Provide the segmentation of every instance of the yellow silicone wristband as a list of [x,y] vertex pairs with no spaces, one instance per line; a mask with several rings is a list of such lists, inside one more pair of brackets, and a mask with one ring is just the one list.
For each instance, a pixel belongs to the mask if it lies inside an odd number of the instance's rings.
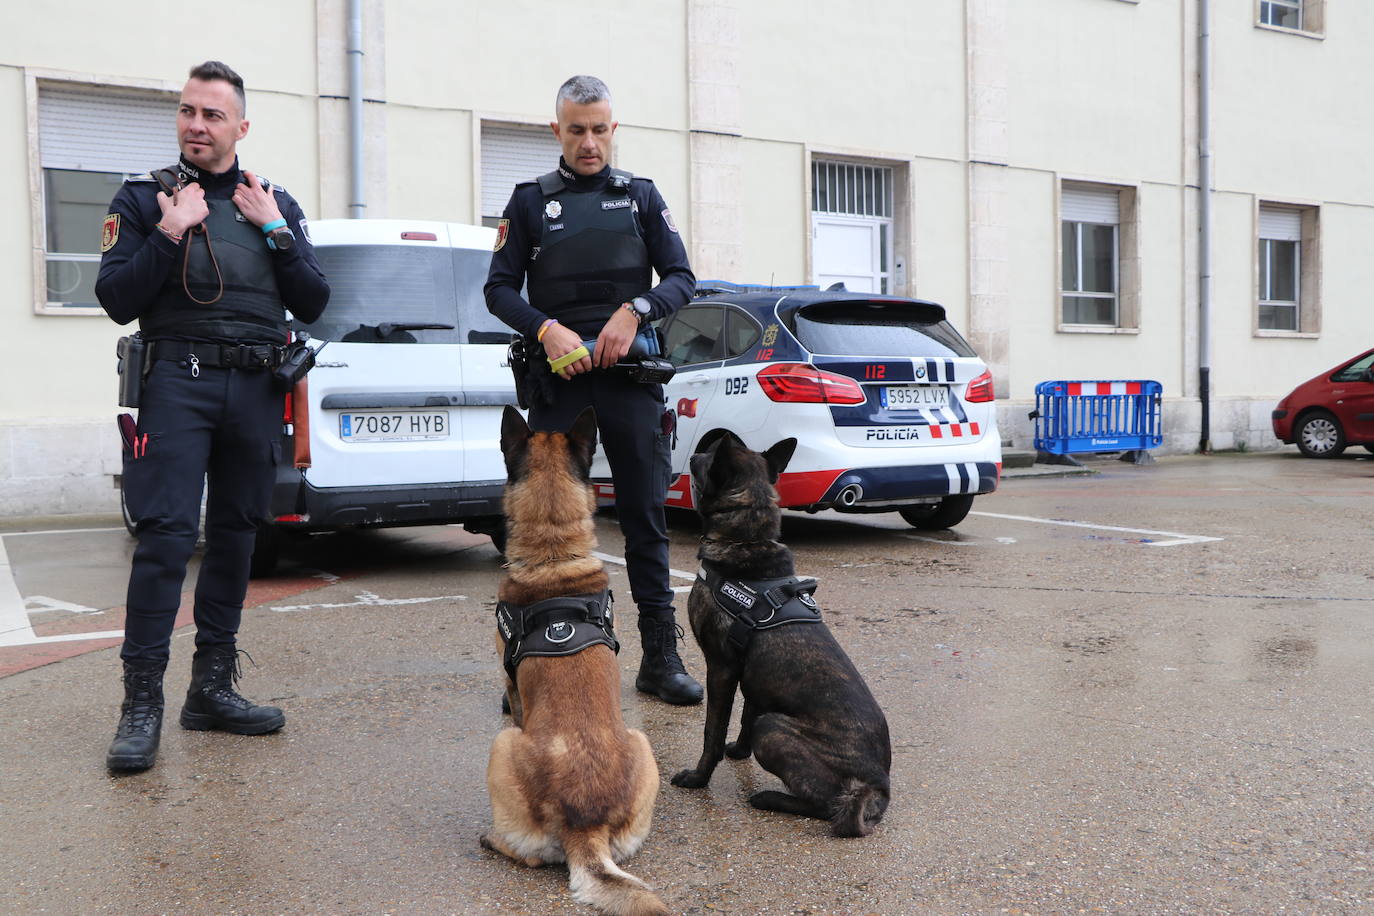
[[554,324],[558,323],[556,319],[547,319],[541,326],[536,336],[537,341],[542,342],[542,338],[550,327]]
[[556,373],[560,372],[568,366],[590,355],[589,352],[585,346],[580,346],[569,353],[556,359],[548,359],[551,370]]

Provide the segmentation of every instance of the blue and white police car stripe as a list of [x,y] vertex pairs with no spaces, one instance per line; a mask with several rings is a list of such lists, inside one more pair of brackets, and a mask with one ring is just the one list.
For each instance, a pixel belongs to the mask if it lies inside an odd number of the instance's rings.
[[976,463],[970,463],[948,464],[944,466],[949,479],[951,493],[977,493],[980,480],[979,470]]

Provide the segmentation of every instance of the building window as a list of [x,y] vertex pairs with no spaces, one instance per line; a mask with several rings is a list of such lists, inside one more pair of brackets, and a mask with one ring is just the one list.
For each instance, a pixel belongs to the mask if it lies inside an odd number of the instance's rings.
[[1317,215],[1316,208],[1287,207],[1260,205],[1258,212],[1257,255],[1257,301],[1256,326],[1259,331],[1315,333],[1318,329],[1316,291],[1318,280],[1315,254]]
[[99,308],[93,289],[100,262],[101,227],[111,201],[127,177],[176,162],[178,155],[175,123],[177,100],[172,94],[66,84],[41,84],[38,91],[38,114],[45,278],[40,310],[47,312]]
[[1260,21],[1264,24],[1299,30],[1303,28],[1302,18],[1303,14],[1303,5],[1302,0],[1260,0]]
[[812,164],[812,197],[813,280],[823,288],[840,282],[850,291],[889,294],[900,284],[894,279],[894,171],[892,167],[815,159]]
[[481,221],[484,226],[495,227],[502,215],[516,184],[534,179],[555,169],[561,154],[561,147],[548,126],[541,127],[483,122],[481,130]]

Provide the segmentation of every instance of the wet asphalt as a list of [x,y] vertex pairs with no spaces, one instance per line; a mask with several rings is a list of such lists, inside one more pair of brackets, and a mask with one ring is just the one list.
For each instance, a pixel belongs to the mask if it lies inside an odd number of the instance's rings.
[[[649,735],[663,779],[650,837],[626,868],[655,886],[674,912],[752,914],[1080,913],[1357,913],[1374,911],[1374,456],[1315,462],[1286,453],[1163,458],[1150,467],[1095,460],[1086,476],[1009,478],[953,532],[918,533],[893,516],[788,515],[783,532],[802,574],[818,576],[824,615],[885,709],[893,736],[892,806],[874,835],[853,841],[830,838],[823,823],[750,809],[747,795],[780,784],[752,761],[723,761],[706,791],[674,789],[667,779],[699,755],[703,709],[670,707],[634,692],[635,636],[620,657],[625,718]],[[492,616],[500,560],[487,539],[450,526],[315,537],[290,554],[278,576],[254,584],[241,633],[245,694],[287,709],[286,729],[262,738],[184,731],[174,722],[191,665],[192,629],[178,630],[167,680],[169,713],[157,766],[139,775],[110,776],[102,765],[120,703],[117,642],[60,642],[0,649],[0,913],[587,914],[569,897],[564,869],[524,870],[476,844],[490,817],[484,775],[490,741],[503,726]],[[112,519],[43,519],[0,525],[10,563],[36,635],[118,629],[131,542]],[[672,567],[694,572],[694,519],[672,515]],[[603,552],[623,553],[612,515],[597,520]],[[689,634],[683,656],[699,678],[705,669]],[[611,564],[613,588],[628,597],[622,566]]]

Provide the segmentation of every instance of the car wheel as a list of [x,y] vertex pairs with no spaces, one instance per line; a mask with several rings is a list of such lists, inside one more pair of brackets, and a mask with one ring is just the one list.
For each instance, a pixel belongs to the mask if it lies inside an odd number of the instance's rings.
[[262,578],[270,576],[275,572],[279,561],[282,534],[276,526],[268,524],[258,526],[250,568],[250,578]]
[[1295,440],[1302,454],[1311,458],[1327,458],[1339,456],[1347,448],[1344,434],[1336,417],[1325,411],[1313,411],[1301,420],[1296,431]]
[[132,516],[127,504],[124,488],[121,483],[120,492],[120,506],[123,522],[126,529],[130,535],[136,534],[136,521]]
[[898,510],[900,516],[911,525],[922,530],[935,530],[953,527],[962,521],[970,511],[974,500],[974,495],[951,495],[934,504],[925,504],[905,507]]

